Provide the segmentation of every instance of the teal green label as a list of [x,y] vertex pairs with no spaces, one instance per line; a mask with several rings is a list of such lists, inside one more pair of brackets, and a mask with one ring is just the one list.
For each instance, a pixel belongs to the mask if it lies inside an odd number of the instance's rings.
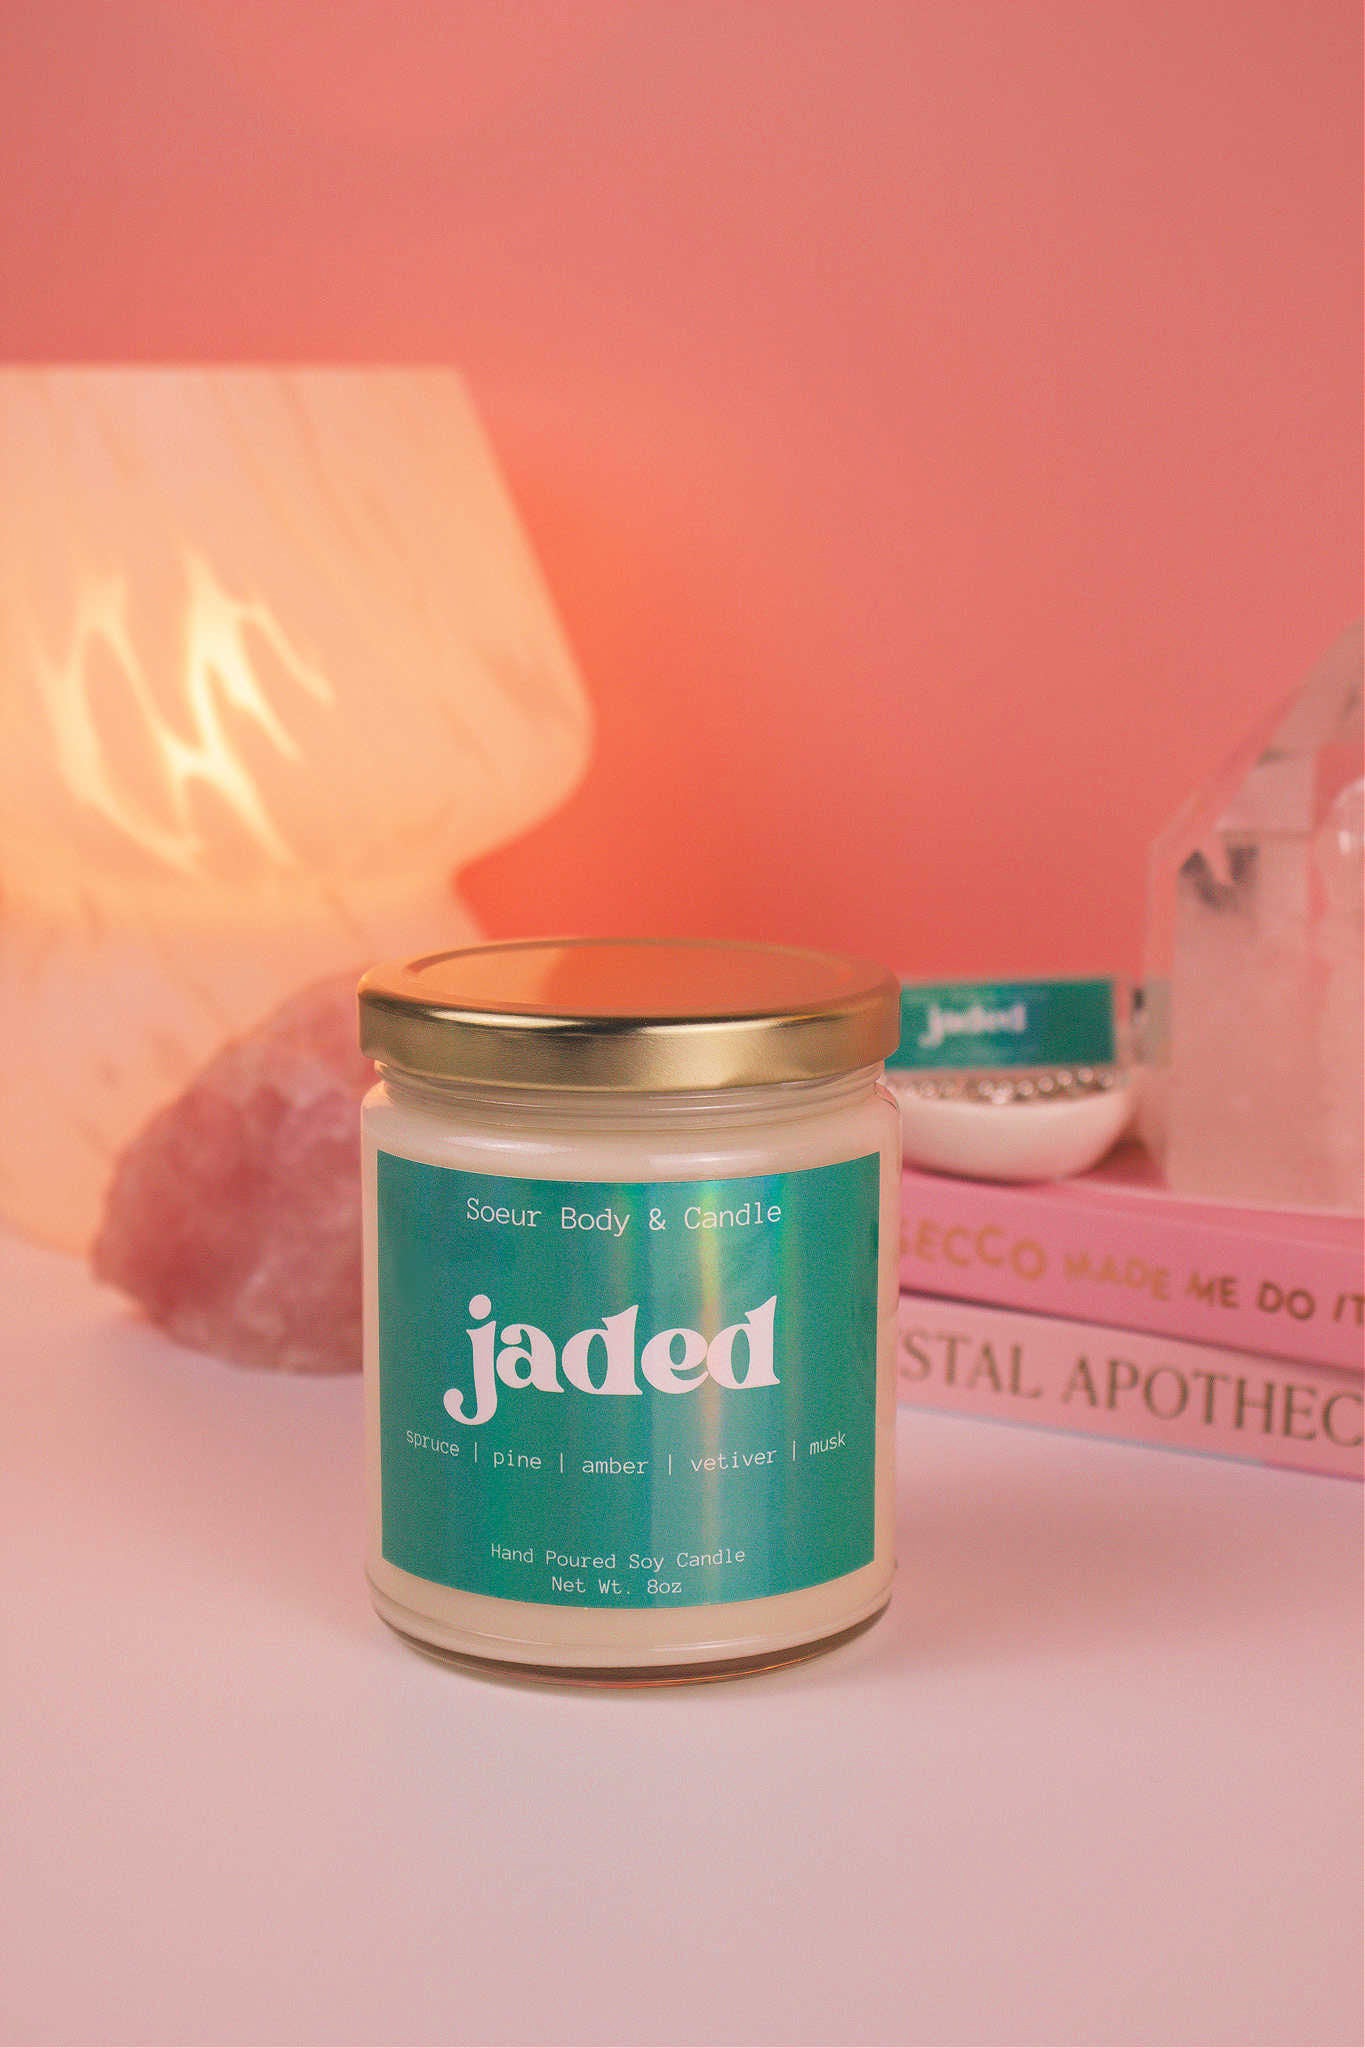
[[497,1598],[580,1607],[690,1607],[753,1599],[827,1582],[873,1559],[879,1163],[875,1156],[790,1173],[706,1182],[586,1183],[474,1175],[380,1152],[377,1162],[378,1305],[383,1557],[425,1580]]
[[902,1069],[978,1069],[1111,1063],[1115,1057],[1114,984],[1108,979],[978,983],[906,984],[901,991],[901,1040],[887,1066]]

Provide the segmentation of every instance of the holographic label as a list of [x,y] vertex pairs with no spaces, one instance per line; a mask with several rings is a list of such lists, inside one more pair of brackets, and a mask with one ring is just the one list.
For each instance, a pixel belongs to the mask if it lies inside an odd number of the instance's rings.
[[422,1579],[498,1598],[581,1607],[692,1607],[759,1598],[837,1579],[873,1559],[879,1168],[875,1155],[791,1173],[705,1182],[585,1183],[474,1175],[380,1152],[376,1165],[383,1556]]

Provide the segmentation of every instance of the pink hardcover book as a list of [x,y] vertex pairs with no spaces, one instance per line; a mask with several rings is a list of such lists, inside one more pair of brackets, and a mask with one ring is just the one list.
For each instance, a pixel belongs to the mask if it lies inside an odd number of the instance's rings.
[[1090,1173],[1068,1181],[1017,1185],[970,1181],[908,1168],[904,1175],[900,1284],[908,1291],[1013,1307],[1361,1372],[1365,1357],[1365,1253],[1359,1219],[1321,1212],[1282,1212],[1187,1200],[1162,1188],[1143,1152],[1130,1145]]
[[898,1360],[899,1396],[904,1404],[1190,1451],[1213,1453],[1296,1470],[1361,1479],[1363,1386],[1357,1374],[1055,1317],[906,1294],[901,1297]]

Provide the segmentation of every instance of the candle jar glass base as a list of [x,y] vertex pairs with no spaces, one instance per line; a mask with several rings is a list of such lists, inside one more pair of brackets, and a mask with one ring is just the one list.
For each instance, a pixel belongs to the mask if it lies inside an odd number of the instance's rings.
[[885,1614],[890,1598],[889,1585],[857,1619],[815,1639],[765,1642],[739,1653],[710,1655],[706,1650],[686,1650],[677,1644],[662,1652],[660,1661],[617,1665],[544,1662],[542,1646],[526,1644],[521,1655],[489,1655],[472,1645],[487,1641],[473,1636],[462,1640],[451,1630],[447,1641],[432,1640],[430,1620],[413,1614],[370,1584],[371,1597],[378,1615],[404,1642],[433,1661],[469,1674],[511,1684],[586,1689],[633,1689],[706,1683],[755,1675],[805,1661],[851,1642],[869,1630]]

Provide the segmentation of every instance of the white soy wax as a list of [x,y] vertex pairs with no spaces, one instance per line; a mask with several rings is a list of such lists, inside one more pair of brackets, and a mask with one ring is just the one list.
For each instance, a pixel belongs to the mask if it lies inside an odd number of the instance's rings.
[[370,1586],[380,1616],[419,1646],[462,1662],[563,1681],[649,1683],[765,1668],[830,1644],[874,1619],[888,1600],[893,1572],[893,1456],[900,1129],[880,1068],[899,1030],[896,983],[872,967],[794,949],[656,941],[567,941],[475,948],[374,972],[361,984],[362,1042],[383,1075],[365,1106],[366,1390]]

